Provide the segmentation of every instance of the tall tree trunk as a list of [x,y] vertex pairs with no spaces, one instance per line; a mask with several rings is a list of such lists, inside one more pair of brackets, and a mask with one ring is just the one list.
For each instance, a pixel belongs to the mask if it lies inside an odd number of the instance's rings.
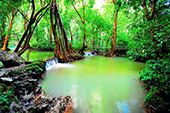
[[52,45],[52,24],[50,27],[50,42]]
[[85,45],[85,41],[86,37],[85,30],[85,20],[83,23],[83,48]]
[[83,20],[84,18],[83,23],[83,29],[84,27],[83,31],[84,33],[83,34],[83,47],[85,47],[85,46],[86,33],[85,32],[86,32],[85,27],[85,9],[84,0],[82,1],[83,9]]
[[12,8],[12,16],[8,30],[8,32],[5,38],[3,46],[2,51],[6,51],[7,47],[8,40],[9,34],[10,30],[11,31],[14,18],[17,12],[14,14],[14,10]]
[[82,48],[86,47],[85,46],[86,33],[84,32],[86,32],[85,27],[85,7],[84,0],[82,1],[83,11],[83,19],[82,17],[74,5],[73,1],[71,0],[70,1],[72,5],[79,17],[83,25],[83,47]]
[[110,50],[104,54],[104,56],[113,57],[115,56],[115,52],[116,40],[116,35],[117,31],[116,33],[117,29],[117,23],[118,13],[121,6],[121,1],[114,0],[113,2],[114,6],[114,12],[115,10],[114,17],[114,23],[113,34],[113,38],[112,45]]
[[[56,3],[56,0],[53,0],[51,4],[50,15],[51,24],[54,38],[55,40],[55,44],[56,46],[54,50],[54,56],[58,58],[59,62],[68,62],[73,61],[77,59],[81,59],[84,57],[79,55],[78,55],[76,51],[72,48],[68,41],[67,35],[65,30],[64,27],[64,26],[61,19],[58,7]],[[53,20],[53,19],[53,15],[55,19],[55,24]],[[58,32],[55,31],[58,30]],[[55,28],[57,27],[58,29]]]
[[111,52],[113,55],[115,51],[116,41],[116,37],[117,25],[117,21],[118,13],[119,9],[117,10],[116,11],[114,17],[114,25],[113,34],[113,38],[112,45]]

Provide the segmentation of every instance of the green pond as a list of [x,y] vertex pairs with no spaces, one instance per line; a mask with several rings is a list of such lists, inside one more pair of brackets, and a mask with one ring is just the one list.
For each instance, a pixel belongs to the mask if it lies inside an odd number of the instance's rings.
[[42,85],[46,92],[52,96],[58,97],[57,96],[70,94],[72,96],[74,104],[74,113],[145,113],[143,106],[143,102],[146,94],[142,88],[141,85],[137,79],[139,75],[139,73],[146,64],[131,61],[126,58],[117,57],[113,58],[108,58],[101,56],[91,56],[93,57],[88,57],[82,60],[67,64],[58,64],[53,66],[43,74],[44,80],[42,81]]
[[31,50],[27,50],[23,55],[20,56],[22,57],[27,61],[31,61],[42,60],[47,59],[54,56],[54,53],[52,52],[44,52]]

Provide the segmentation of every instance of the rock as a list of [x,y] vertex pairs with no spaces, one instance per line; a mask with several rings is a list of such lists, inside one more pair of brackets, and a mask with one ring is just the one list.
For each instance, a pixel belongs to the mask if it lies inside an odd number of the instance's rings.
[[21,113],[22,111],[19,105],[14,102],[12,102],[10,106],[10,113],[19,113],[17,112]]
[[[47,110],[48,106],[52,100],[51,98],[43,99],[41,96],[38,100],[37,98],[37,102],[34,102],[38,95],[39,94],[44,95],[42,92],[41,85],[38,86],[38,89],[37,87],[39,79],[41,78],[41,74],[45,71],[45,62],[43,61],[38,61],[27,65],[21,66],[17,68],[8,69],[4,69],[0,70],[0,93],[7,90],[8,89],[12,88],[12,95],[13,95],[12,99],[10,98],[11,101],[10,102],[7,106],[8,106],[7,110],[11,112],[9,113],[23,113],[24,111],[25,110],[21,107],[25,106],[30,108],[27,112],[36,112],[34,113],[41,112]],[[3,111],[1,108],[1,102],[0,104],[0,113],[3,112],[7,112],[5,110]],[[15,101],[17,103],[13,103],[11,102]],[[15,104],[18,103],[18,102],[22,102],[19,104]],[[20,109],[22,109],[22,112],[20,112]],[[37,89],[35,92],[35,88],[37,88]],[[38,104],[39,106],[39,108],[38,109]],[[5,88],[8,87],[10,88]],[[10,96],[9,94],[8,96]]]
[[36,79],[28,79],[29,82],[36,82],[38,80]]
[[3,81],[12,82],[14,80],[11,78],[5,77],[1,77],[0,79]]
[[17,53],[7,53],[6,51],[2,52],[4,51],[0,51],[0,61],[2,62],[4,67],[8,68],[9,67],[18,66],[24,62],[25,62],[23,58],[19,57]]
[[0,70],[0,77],[4,75],[6,72],[7,71]]

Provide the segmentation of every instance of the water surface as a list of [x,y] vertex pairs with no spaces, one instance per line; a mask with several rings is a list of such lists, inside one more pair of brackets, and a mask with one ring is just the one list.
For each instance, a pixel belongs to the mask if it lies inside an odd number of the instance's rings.
[[26,50],[28,51],[24,52],[25,53],[20,56],[22,57],[27,61],[34,61],[47,59],[54,56],[54,53],[52,52],[36,51],[32,50]]
[[45,78],[41,85],[44,87],[47,93],[53,96],[57,96],[70,94],[72,96],[74,104],[74,113],[143,113],[145,112],[142,106],[145,96],[145,94],[137,78],[140,70],[144,67],[144,63],[133,62],[125,58],[108,58],[100,56],[92,56],[94,57],[89,57],[83,60],[77,61],[70,64],[65,64],[66,66],[63,65],[64,68],[57,68],[53,67],[52,69],[45,72],[44,74]]

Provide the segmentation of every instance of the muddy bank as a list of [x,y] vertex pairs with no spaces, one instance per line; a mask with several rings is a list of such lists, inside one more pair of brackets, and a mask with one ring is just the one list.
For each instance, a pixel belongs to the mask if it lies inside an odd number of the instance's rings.
[[0,70],[1,71],[0,78],[0,113],[9,112],[13,112],[11,113],[18,112],[20,113],[29,112],[35,113],[40,112],[42,113],[47,112],[56,112],[56,113],[60,112],[64,112],[69,109],[72,109],[72,100],[70,96],[69,95],[56,98],[54,98],[49,95],[43,90],[39,84],[39,82],[41,79],[41,75],[45,70],[45,62],[43,61],[38,61],[25,66],[20,67],[8,70]]

